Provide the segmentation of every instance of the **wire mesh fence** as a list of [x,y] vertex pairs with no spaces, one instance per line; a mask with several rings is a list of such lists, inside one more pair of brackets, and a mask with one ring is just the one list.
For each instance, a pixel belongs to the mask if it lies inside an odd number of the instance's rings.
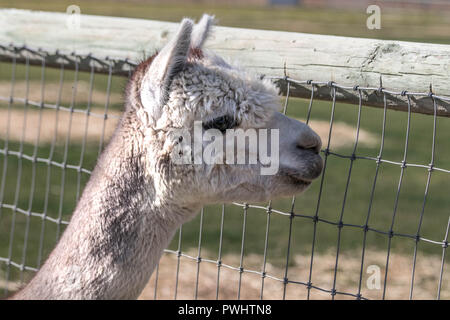
[[[272,79],[285,89],[283,113],[305,121],[323,137],[324,173],[305,194],[288,200],[278,200],[263,204],[238,203],[204,208],[197,218],[182,227],[165,254],[142,296],[146,298],[286,299],[349,298],[359,299],[376,298],[450,298],[450,288],[446,254],[450,222],[448,193],[450,182],[448,118],[438,116],[439,107],[450,103],[450,99],[433,93],[395,92],[383,88],[349,87],[333,82],[300,81],[283,75]],[[0,48],[0,107],[1,114],[0,241],[0,285],[3,296],[14,291],[37,271],[70,220],[70,216],[100,153],[119,119],[124,85],[136,64],[126,60],[54,53],[11,45]],[[342,90],[353,90],[359,98],[355,106],[340,104],[336,99]],[[433,115],[415,114],[410,102],[425,101],[433,106]],[[407,112],[392,111],[386,101],[387,94],[405,101]],[[310,100],[293,99],[289,94],[300,87],[310,89]],[[383,108],[365,107],[363,95],[376,94]],[[319,101],[316,96],[319,88],[329,90],[328,101]]]

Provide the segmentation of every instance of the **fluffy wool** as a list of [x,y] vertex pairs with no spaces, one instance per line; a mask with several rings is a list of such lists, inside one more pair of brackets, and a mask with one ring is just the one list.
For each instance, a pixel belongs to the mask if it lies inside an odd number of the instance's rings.
[[[280,107],[276,89],[273,84],[239,68],[232,66],[215,54],[205,51],[202,47],[209,34],[213,18],[205,15],[196,27],[190,19],[184,19],[177,34],[159,53],[140,64],[128,82],[124,114],[108,146],[102,154],[78,203],[69,225],[45,263],[28,285],[12,297],[16,299],[134,299],[140,294],[169,242],[180,225],[195,216],[201,207],[208,204],[238,201],[263,201],[280,196],[289,196],[301,193],[322,171],[322,161],[318,153],[321,145],[320,138],[305,124],[289,118],[276,111]],[[180,139],[174,132],[181,128],[192,132],[196,119],[206,122],[225,115],[232,117],[235,128],[278,129],[280,138],[280,168],[276,175],[261,175],[259,164],[194,164],[178,165],[173,162],[172,151]]]

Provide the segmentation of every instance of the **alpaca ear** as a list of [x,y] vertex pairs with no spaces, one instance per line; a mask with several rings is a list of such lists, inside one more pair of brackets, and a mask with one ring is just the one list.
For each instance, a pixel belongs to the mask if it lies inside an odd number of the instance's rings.
[[206,14],[204,14],[201,19],[198,23],[194,28],[192,35],[192,39],[191,44],[192,48],[196,49],[200,49],[201,48],[208,37],[210,33],[211,28],[214,24],[214,18],[216,17]]
[[175,36],[157,55],[152,62],[142,81],[140,94],[141,98],[141,102],[146,110],[151,112],[156,121],[160,116],[162,107],[167,101],[170,92],[170,86],[174,77],[184,68],[190,48],[191,42],[191,37],[193,26],[193,21],[189,19],[182,19],[180,28]]

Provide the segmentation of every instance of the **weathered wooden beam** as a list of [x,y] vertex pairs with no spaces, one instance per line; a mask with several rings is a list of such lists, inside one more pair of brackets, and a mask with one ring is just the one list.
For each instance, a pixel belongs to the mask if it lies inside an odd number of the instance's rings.
[[[428,93],[431,83],[434,94],[450,97],[450,45],[445,45],[319,35],[222,27],[216,27],[206,46],[232,62],[236,61],[242,66],[268,76],[280,76],[287,75],[293,79],[326,82],[333,81],[351,89],[338,89],[337,101],[354,103],[359,101],[359,93],[351,88],[356,85],[377,88],[382,77],[383,86],[393,91],[402,92]],[[48,51],[57,51],[68,54],[75,52],[81,56],[91,54],[99,58],[107,57],[139,61],[161,48],[177,29],[176,23],[124,18],[81,15],[79,29],[69,29],[66,25],[68,17],[65,13],[56,13],[9,9],[2,9],[0,13],[0,44],[5,45],[12,43],[19,45],[25,44],[31,48],[42,48]],[[433,113],[433,100],[426,96],[419,98],[410,95],[411,111],[428,114]],[[390,94],[388,98],[388,108],[407,111],[407,95]],[[292,96],[310,98],[310,86],[295,85],[290,92]],[[363,97],[363,104],[383,107],[383,101],[375,94],[366,93]],[[438,115],[450,116],[450,101],[438,100]],[[315,86],[324,88],[316,93],[316,99],[329,99],[325,86]]]
[[[333,98],[333,86],[335,90],[336,101],[351,104],[368,106],[380,108],[385,108],[400,111],[406,111],[410,110],[410,112],[434,115],[436,106],[436,115],[441,116],[450,117],[450,98],[437,96],[430,93],[417,93],[404,91],[400,92],[395,92],[382,87],[374,88],[362,87],[358,86],[348,87],[331,82],[326,83],[322,82],[314,82],[305,81],[299,82],[290,80],[289,95],[294,97],[311,98],[311,90],[315,90],[313,94],[314,100],[324,100],[331,101]],[[288,91],[287,85],[288,81],[282,79],[274,80],[280,88],[282,93],[286,95]]]

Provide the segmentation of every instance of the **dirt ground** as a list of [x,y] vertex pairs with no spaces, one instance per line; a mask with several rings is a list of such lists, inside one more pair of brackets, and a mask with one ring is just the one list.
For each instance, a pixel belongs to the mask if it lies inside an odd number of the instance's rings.
[[[8,120],[10,124],[9,131],[9,139],[15,141],[21,141],[23,138],[24,143],[35,144],[38,133],[40,145],[50,143],[56,135],[56,144],[63,144],[70,129],[70,140],[73,142],[81,142],[85,135],[86,120],[89,119],[87,134],[86,138],[88,142],[94,142],[99,140],[103,130],[103,126],[105,126],[105,137],[110,137],[115,129],[120,113],[116,112],[108,112],[110,116],[105,122],[103,117],[91,116],[87,117],[85,113],[72,113],[65,111],[59,111],[57,115],[56,110],[47,109],[43,110],[41,115],[38,110],[28,109],[25,120],[24,110],[12,110],[8,118],[8,110],[0,110],[0,139],[5,139],[7,130]],[[99,115],[103,115],[103,110],[94,109],[92,112]]]
[[[39,132],[39,139],[40,143],[51,143],[56,131],[57,143],[64,143],[70,128],[70,139],[74,142],[81,142],[85,134],[85,127],[87,118],[89,118],[87,137],[87,141],[99,141],[105,124],[105,137],[111,136],[117,124],[121,112],[113,111],[108,112],[109,117],[105,122],[102,116],[105,110],[99,109],[92,109],[92,113],[100,116],[87,116],[83,113],[72,113],[62,110],[56,116],[56,111],[52,109],[44,109],[41,113],[33,107],[30,107],[27,112],[25,122],[24,110],[12,109],[8,118],[8,112],[5,108],[0,110],[0,139],[5,139],[7,130],[8,120],[10,124],[9,133],[9,140],[20,141],[23,135],[24,142],[34,144]],[[347,124],[340,122],[333,123],[333,149],[345,146],[353,146],[355,139],[355,128]],[[328,121],[314,121],[310,121],[310,126],[314,130],[321,136],[323,145],[327,144],[329,125]],[[364,130],[360,130],[359,143],[370,146],[376,144],[377,140],[373,134]]]
[[[181,256],[179,262],[176,254],[164,253],[158,269],[152,276],[139,298],[143,300],[155,300],[155,281],[157,277],[156,299],[163,300],[174,299],[176,291],[176,299],[195,299],[196,284],[198,275],[197,299],[216,299],[218,272],[217,264],[207,261],[202,261],[199,266],[196,260]],[[413,291],[413,299],[436,299],[442,258],[438,256],[419,256],[417,258]],[[386,299],[409,299],[411,285],[412,265],[412,255],[391,254],[386,289]],[[386,256],[384,251],[366,251],[361,284],[361,296],[370,299],[381,299],[383,294]],[[361,252],[340,253],[336,283],[336,291],[353,294],[357,294],[358,290],[361,262]],[[261,299],[263,255],[244,255],[243,263],[244,269],[241,281],[240,300]],[[292,259],[288,269],[289,282],[286,287],[286,299],[302,300],[307,299],[308,291],[306,285],[294,282],[308,283],[311,255],[297,255]],[[235,254],[222,256],[223,265],[220,269],[218,299],[223,300],[238,299],[240,256]],[[330,291],[333,286],[336,252],[315,253],[311,279],[313,286]],[[270,300],[283,299],[284,285],[281,280],[285,274],[285,266],[276,266],[267,262],[263,291],[263,299]],[[450,299],[450,280],[446,271],[448,265],[444,267],[440,299]],[[312,288],[310,292],[310,299],[331,299],[331,293]],[[12,293],[21,286],[18,282],[10,281],[7,286]],[[203,259],[217,260],[210,253],[202,252]],[[337,294],[335,299],[356,299],[352,296]],[[7,285],[0,274],[0,291]],[[196,252],[192,251],[188,255],[196,258]],[[379,266],[380,273],[373,272]],[[280,280],[274,280],[269,277],[275,277]],[[177,264],[179,269],[177,280]],[[230,266],[235,269],[228,268],[224,265]],[[258,274],[249,271],[260,272]]]
[[[25,124],[23,107],[11,109],[9,136],[11,140],[21,141],[24,125],[26,129],[24,138],[24,142],[33,144],[39,131],[41,143],[50,143],[55,135],[55,125],[57,121],[57,143],[64,143],[70,127],[71,141],[81,141],[85,134],[86,114],[76,112],[71,115],[66,111],[60,111],[57,118],[55,110],[51,109],[43,109],[42,116],[36,107],[30,106],[27,112]],[[356,131],[354,127],[342,122],[334,122],[333,127],[333,148],[354,145]],[[107,99],[106,92],[94,88],[90,94],[89,82],[79,81],[76,90],[78,103],[82,105],[87,104],[89,96],[93,105],[104,105]],[[14,89],[14,96],[23,98],[27,95],[29,100],[39,103],[42,98],[42,89],[39,81],[30,81],[27,88],[26,81],[16,81]],[[103,118],[104,108],[93,108],[91,112],[100,116],[90,116],[87,135],[87,141],[98,140],[102,133],[104,122]],[[309,125],[321,136],[323,145],[326,145],[329,131],[329,121],[322,121],[312,120]],[[58,94],[61,86],[57,83],[46,83],[44,101],[51,101],[53,105],[58,99]],[[111,116],[105,123],[105,137],[110,137],[117,123],[120,112],[109,110],[107,115]],[[69,107],[72,97],[72,83],[63,83],[61,105]],[[360,129],[359,142],[364,145],[371,146],[377,143],[377,138],[371,133]],[[8,121],[7,109],[0,109],[0,140],[5,138]],[[11,83],[7,81],[0,81],[0,96],[7,97],[11,94]],[[110,105],[121,103],[122,99],[120,94],[112,92],[109,98]],[[71,120],[73,125],[68,126]]]
[[[44,89],[44,101],[54,104],[60,99],[60,104],[67,106],[72,102],[73,82],[70,81],[63,83],[62,88],[59,83],[51,82],[46,82]],[[78,80],[76,88],[76,101],[80,103],[87,102],[90,95],[92,104],[99,104],[104,105],[108,97],[106,91],[93,88],[91,95],[89,82]],[[32,80],[28,82],[21,80],[19,81],[15,81],[14,86],[13,96],[23,98],[27,96],[29,100],[37,102],[41,101],[42,95],[42,91],[41,82]],[[9,81],[0,81],[0,96],[9,97],[11,93],[11,82]],[[109,103],[119,103],[123,100],[121,94],[116,92],[110,92],[109,97]],[[60,91],[62,92],[61,97],[58,96]]]
[[[419,256],[417,261],[413,291],[413,299],[436,299],[441,263],[441,258],[434,256]],[[401,255],[395,254],[390,257],[386,291],[386,299],[409,299],[411,282],[412,256]],[[383,293],[386,252],[368,251],[365,258],[361,289],[362,297],[373,299],[381,299]],[[361,257],[360,252],[340,254],[339,259],[339,266],[336,279],[336,291],[357,294],[361,263]],[[158,272],[156,299],[173,299],[175,294],[178,257],[173,254],[165,254],[161,260]],[[328,290],[332,290],[336,257],[335,251],[324,254],[315,254],[311,281],[313,286]],[[197,272],[197,261],[184,257],[180,258],[177,292],[177,299],[195,299]],[[199,271],[197,299],[216,299],[218,269],[217,264],[209,262],[201,262]],[[219,299],[237,299],[239,283],[239,271],[224,267],[220,267]],[[261,275],[244,271],[242,275],[240,299],[260,299],[261,295],[262,280]],[[293,263],[288,270],[288,280],[307,283],[309,278],[310,256],[295,256]],[[264,282],[263,299],[283,299],[284,285],[282,281],[274,280],[267,277]],[[294,283],[288,283],[286,287],[286,299],[306,299],[308,291],[306,285]],[[244,256],[244,270],[261,271],[263,257],[256,255]],[[154,299],[156,271],[141,295],[139,299]],[[284,279],[285,267],[275,266],[267,263],[266,270],[267,274],[280,279]],[[310,292],[310,299],[331,299],[331,294],[313,288]],[[450,279],[442,279],[441,299],[450,299]],[[222,263],[239,268],[239,255],[229,255],[222,258]],[[337,294],[335,299],[355,299],[354,297]],[[377,289],[376,272],[372,271],[379,267],[379,286]],[[192,256],[196,256],[196,252],[191,252]]]

